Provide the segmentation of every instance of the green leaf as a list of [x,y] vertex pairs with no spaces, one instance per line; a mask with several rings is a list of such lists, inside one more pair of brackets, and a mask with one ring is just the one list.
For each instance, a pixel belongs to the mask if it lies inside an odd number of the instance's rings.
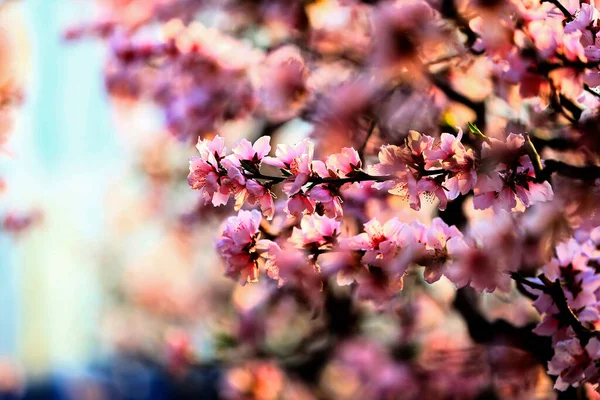
[[483,138],[487,138],[486,137],[479,129],[476,125],[470,122],[468,122],[468,126],[470,130],[471,133],[477,136],[479,136]]
[[215,345],[218,350],[222,351],[233,348],[237,347],[239,344],[238,339],[228,333],[223,332],[219,332],[215,334]]

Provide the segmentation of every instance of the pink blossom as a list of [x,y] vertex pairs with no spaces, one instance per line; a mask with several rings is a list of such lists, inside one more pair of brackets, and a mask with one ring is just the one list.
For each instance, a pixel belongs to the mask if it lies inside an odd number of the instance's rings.
[[236,211],[242,207],[247,198],[246,179],[240,171],[240,170],[229,163],[229,160],[225,159],[222,162],[222,167],[227,170],[227,174],[221,176],[218,182],[220,187],[218,194],[213,195],[213,205],[217,206],[226,204],[228,200],[229,196],[233,196],[235,200],[235,205],[234,207]]
[[538,324],[532,331],[534,334],[541,336],[551,336],[556,334],[560,327],[560,321],[551,314],[546,314]]
[[415,244],[415,234],[411,226],[402,223],[396,218],[392,218],[383,225],[375,218],[364,224],[364,232],[354,237],[347,239],[344,243],[344,247],[354,250],[366,251],[362,258],[362,262],[366,264],[378,265],[403,274],[408,266],[408,260],[399,265],[397,259],[402,249],[405,249]]
[[327,169],[333,171],[338,176],[344,178],[351,175],[361,168],[362,163],[358,152],[352,148],[343,148],[341,153],[331,155],[327,158],[326,163]]
[[473,204],[476,209],[485,209],[493,206],[495,210],[513,210],[517,205],[517,199],[526,207],[538,202],[552,201],[553,195],[552,188],[548,182],[536,182],[535,172],[529,156],[524,155],[517,158],[519,150],[523,145],[524,141],[523,135],[510,134],[504,143],[494,140],[491,146],[485,143],[482,153],[483,157],[500,158],[500,162],[496,166],[494,170],[480,174],[474,189],[474,197]]
[[588,366],[591,360],[577,338],[573,338],[568,340],[562,341],[554,345],[554,355],[548,364],[548,373],[559,376],[553,388],[563,391],[570,385],[580,382],[585,378],[584,372]]
[[286,284],[291,284],[305,288],[315,292],[320,290],[321,280],[318,267],[313,260],[309,260],[304,252],[299,249],[293,248],[282,248],[270,241],[268,251],[261,256],[266,257],[265,269],[270,278],[278,281],[278,286],[280,287]]
[[200,158],[204,160],[214,166],[217,165],[220,159],[224,158],[226,151],[225,142],[223,137],[217,135],[211,140],[206,139],[198,140],[196,147],[200,154]]
[[549,19],[551,20],[539,20],[533,21],[528,24],[528,28],[529,32],[532,37],[536,47],[540,56],[546,59],[550,58],[555,55],[562,41],[563,29],[561,21]]
[[581,41],[582,32],[578,31],[565,35],[563,41],[563,50],[566,58],[571,61],[579,61],[586,62],[587,60],[584,47],[582,46]]
[[433,167],[439,165],[445,170],[450,171],[446,178],[443,185],[447,192],[448,199],[455,199],[460,194],[466,195],[473,187],[477,180],[477,174],[475,166],[475,156],[472,149],[466,149],[461,142],[463,133],[460,127],[457,137],[447,133],[442,133],[439,148],[435,147],[425,152],[427,167]]
[[566,23],[564,29],[565,34],[579,33],[581,35],[579,40],[585,48],[595,45],[594,36],[590,29],[591,28],[597,28],[598,20],[600,18],[600,14],[594,5],[583,3],[573,20]]
[[553,84],[561,93],[569,98],[575,98],[579,97],[583,90],[583,86],[585,74],[582,72],[574,68],[557,68],[549,73],[549,77]]
[[466,246],[462,240],[463,234],[454,226],[448,226],[441,218],[435,218],[428,229],[421,228],[417,230],[417,238],[420,242],[425,244],[427,250],[424,275],[426,282],[433,283],[439,280],[443,274],[445,266],[453,254],[462,251]]
[[286,203],[284,211],[289,216],[294,216],[300,218],[306,212],[307,214],[311,214],[315,211],[315,206],[314,202],[309,199],[304,193],[299,192],[291,196],[290,196]]
[[297,193],[308,180],[312,172],[311,167],[313,158],[314,146],[313,142],[308,139],[305,139],[300,142],[292,146],[280,144],[276,147],[276,157],[265,157],[264,162],[268,164],[290,172],[293,175],[283,184],[283,190],[289,195]]
[[320,212],[330,218],[334,218],[340,220],[343,216],[343,211],[340,196],[338,192],[338,189],[331,185],[327,184],[319,184],[308,191],[308,198],[312,201],[318,203],[316,209],[320,208]]
[[424,175],[426,171],[426,153],[433,149],[434,139],[415,131],[411,131],[406,139],[406,144],[402,147],[389,145],[382,147],[379,153],[379,163],[371,168],[374,173],[383,174],[393,174],[397,178],[383,182],[373,184],[374,188],[386,190],[392,194],[408,198],[411,208],[419,211],[421,204],[420,193],[431,193],[440,199],[440,209],[445,209],[447,198],[443,184],[445,175],[431,176]]
[[580,310],[596,304],[598,300],[595,294],[596,290],[600,287],[600,276],[596,273],[595,269],[588,266],[589,256],[587,253],[589,247],[577,242],[574,238],[557,245],[556,250],[557,257],[544,266],[544,272],[550,280],[554,281],[559,279],[565,283],[563,288],[570,306],[574,309]]
[[250,179],[246,181],[246,190],[248,194],[247,202],[251,204],[255,204],[258,203],[263,213],[268,220],[270,220],[273,218],[275,211],[275,207],[272,193],[266,188],[258,182],[254,180]]
[[328,217],[315,214],[309,216],[305,216],[301,221],[299,229],[295,227],[289,240],[291,244],[301,249],[305,248],[308,249],[315,248],[317,249],[324,245],[334,243],[340,233],[340,222]]
[[[437,208],[442,211],[446,209],[448,199],[447,194],[447,190],[444,186],[444,176],[441,175],[434,178],[430,177],[425,177],[417,182],[417,193],[422,193],[431,194],[438,198],[440,202]],[[421,205],[420,196],[409,196],[409,203],[413,209],[420,210]]]
[[508,291],[510,284],[509,272],[519,268],[521,257],[518,233],[515,228],[514,222],[510,214],[503,212],[493,222],[481,222],[475,225],[464,240],[448,240],[446,246],[452,260],[446,268],[445,275],[459,287],[468,285],[479,291],[492,292],[497,289]]
[[421,46],[428,40],[434,39],[437,34],[437,26],[430,21],[435,20],[435,11],[424,1],[417,0],[398,3],[392,2],[379,3],[375,13],[373,22],[374,32],[374,50],[373,63],[378,67],[382,68],[391,73],[396,73],[403,68],[408,68],[411,72],[416,73],[420,71],[417,67],[421,65],[419,56]]
[[544,267],[544,272],[548,275],[549,279],[554,280],[560,278],[560,273],[557,267],[566,267],[571,265],[578,270],[583,270],[587,264],[588,258],[582,245],[573,239],[570,239],[565,242],[559,243],[556,247],[557,263],[552,262]]
[[248,282],[254,282],[258,280],[258,263],[257,265],[258,254],[255,249],[261,220],[261,213],[255,210],[250,211],[240,210],[237,216],[233,216],[228,218],[221,236],[217,243],[217,247],[221,255],[225,259],[227,267],[226,275],[237,280],[243,285]]
[[401,147],[392,145],[382,146],[378,155],[379,159],[379,164],[375,166],[385,174],[389,174],[406,170],[408,166],[415,167],[425,166],[425,153],[433,148],[434,138],[415,131],[410,131],[405,141],[405,145]]
[[265,156],[268,155],[271,149],[270,143],[270,137],[264,136],[257,140],[253,145],[247,139],[242,139],[232,150],[234,156],[229,157],[234,165],[238,167],[240,166],[239,160],[249,161],[257,165],[258,165]]
[[308,71],[302,56],[297,48],[290,46],[284,46],[270,53],[259,70],[259,78],[257,85],[262,107],[270,120],[277,121],[284,121],[296,116],[306,102],[308,91],[307,85]]
[[403,289],[404,285],[404,272],[389,271],[381,267],[372,265],[368,265],[365,269],[361,269],[356,275],[356,279],[358,286],[356,293],[357,298],[363,300],[368,300],[372,301],[377,305],[382,305],[387,303]]
[[[309,171],[310,163],[312,160],[314,149],[314,143],[308,139],[303,139],[302,141],[294,145],[278,144],[276,150],[276,157],[265,157],[265,163],[284,169],[287,169],[291,171],[297,168],[306,167],[305,170]],[[311,161],[307,165],[306,163],[307,159]]]
[[408,365],[394,360],[380,344],[364,339],[355,339],[351,341],[343,342],[338,348],[333,363],[336,368],[343,371],[348,371],[353,378],[358,380],[355,393],[350,393],[353,399],[382,399],[391,398],[414,399],[419,398],[419,386],[415,383],[418,379]]
[[223,138],[216,136],[212,141],[206,139],[199,141],[196,147],[200,153],[200,157],[193,157],[189,159],[190,167],[189,165],[190,172],[188,176],[188,182],[192,189],[201,191],[204,201],[207,202],[211,201],[213,205],[218,206],[226,203],[232,190],[236,192],[238,188],[230,188],[222,184],[221,178],[226,178],[228,183],[242,186],[244,184],[244,180],[243,176],[237,174],[235,169],[227,170],[226,166],[221,165],[221,162],[225,156],[226,151]]

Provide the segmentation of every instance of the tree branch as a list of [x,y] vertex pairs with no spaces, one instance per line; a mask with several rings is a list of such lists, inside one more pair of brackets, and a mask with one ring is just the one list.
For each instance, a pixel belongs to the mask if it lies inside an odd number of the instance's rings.
[[560,316],[564,323],[570,325],[578,337],[581,343],[585,346],[590,339],[595,335],[595,332],[588,329],[581,323],[573,312],[569,305],[559,280],[552,282],[543,273],[539,277],[544,284],[546,288],[545,292],[552,297],[553,300],[560,312]]
[[531,332],[536,324],[531,324],[521,327],[517,327],[504,320],[499,320],[492,322],[488,321],[480,312],[476,304],[477,296],[472,288],[467,287],[458,290],[453,304],[455,309],[459,312],[464,319],[471,337],[476,343],[485,344],[499,344],[506,345],[526,351],[533,355],[540,363],[546,363],[552,356],[551,338],[547,337],[540,337]]
[[475,112],[476,116],[475,124],[482,130],[485,130],[486,124],[486,106],[484,101],[475,101],[461,93],[457,92],[446,80],[444,80],[440,74],[429,74],[429,78],[435,86],[436,86],[451,100],[463,104]]
[[358,153],[360,157],[364,164],[364,153],[366,149],[368,143],[377,125],[377,119],[372,119],[371,123],[367,132],[367,134],[362,145],[358,151]]
[[600,167],[592,165],[590,166],[575,166],[556,160],[545,160],[544,162],[545,166],[542,173],[542,180],[548,180],[553,172],[555,172],[563,176],[575,179],[587,181],[592,181],[600,178]]
[[568,21],[572,21],[573,17],[569,11],[557,0],[541,0],[541,3],[547,2],[552,4],[556,6],[563,14]]

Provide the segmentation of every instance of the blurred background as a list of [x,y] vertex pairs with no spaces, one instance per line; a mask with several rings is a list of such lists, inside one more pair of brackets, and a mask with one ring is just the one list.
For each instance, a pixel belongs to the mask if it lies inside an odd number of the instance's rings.
[[[142,268],[154,257],[169,257],[171,253],[161,256],[156,243],[164,243],[164,247],[181,245],[176,235],[166,232],[160,221],[147,221],[153,205],[143,198],[147,183],[138,170],[139,146],[145,143],[151,153],[153,136],[168,140],[159,132],[161,121],[150,107],[111,104],[105,91],[102,76],[106,48],[92,40],[65,44],[63,35],[66,28],[94,15],[95,10],[93,2],[33,0],[2,3],[0,23],[3,45],[10,49],[2,54],[11,71],[11,78],[20,83],[24,102],[14,110],[11,137],[0,160],[5,189],[0,204],[6,214],[21,219],[34,215],[37,223],[25,231],[5,229],[0,236],[0,353],[5,360],[35,376],[44,376],[54,371],[76,370],[111,353],[103,344],[127,338],[106,339],[103,334],[127,336],[120,329],[135,330],[135,325],[120,326],[119,308],[110,303],[122,296],[118,282],[122,281],[126,264],[137,264],[136,268]],[[169,275],[176,278],[178,269],[191,267],[191,259],[177,259],[168,261]],[[173,142],[174,151],[188,152],[186,146]],[[185,174],[187,154],[182,153],[182,178]],[[132,113],[137,113],[137,118],[124,117]],[[206,249],[213,249],[210,240]]]
[[2,175],[6,181],[6,190],[1,199],[4,210],[19,213],[43,210],[43,223],[25,234],[2,234],[0,265],[0,316],[0,347],[3,356],[18,360],[23,368],[41,374],[57,368],[78,366],[102,350],[97,346],[102,304],[102,288],[98,281],[101,270],[101,255],[97,253],[106,228],[105,206],[109,190],[127,162],[127,155],[117,138],[114,120],[102,86],[102,50],[93,44],[66,46],[61,39],[65,26],[92,12],[89,2],[51,1],[11,1],[3,5],[1,25],[3,37],[10,47],[9,59],[15,78],[22,83],[24,102],[16,111],[13,130],[8,147],[10,155],[2,157]]

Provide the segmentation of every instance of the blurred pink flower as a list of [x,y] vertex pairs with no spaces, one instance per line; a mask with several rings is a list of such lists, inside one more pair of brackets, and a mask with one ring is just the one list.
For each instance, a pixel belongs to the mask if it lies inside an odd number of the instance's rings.
[[[217,247],[221,255],[226,260],[226,275],[237,280],[243,285],[249,282],[254,282],[258,280],[258,267],[257,260],[259,255],[255,248],[259,234],[259,228],[262,217],[260,212],[254,210],[250,211],[240,210],[237,216],[229,217],[226,222],[225,227],[217,243]],[[268,248],[268,243],[262,242],[260,247]]]

